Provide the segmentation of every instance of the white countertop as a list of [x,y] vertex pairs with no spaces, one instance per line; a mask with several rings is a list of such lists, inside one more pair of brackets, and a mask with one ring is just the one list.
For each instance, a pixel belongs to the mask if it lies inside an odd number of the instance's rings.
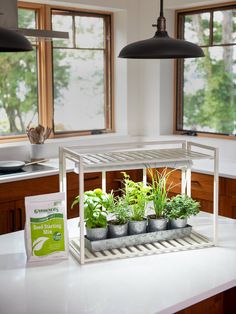
[[[0,236],[0,314],[55,314],[122,314],[137,314],[172,313],[184,308],[225,290],[236,286],[236,220],[220,217],[219,232],[219,246],[210,248],[180,252],[103,262],[80,266],[71,256],[66,260],[42,265],[36,264],[26,265],[26,258],[24,250],[24,235],[22,231]],[[201,232],[205,235],[211,235],[211,224],[212,218],[211,214],[202,213],[198,218],[194,218],[190,223],[197,224],[196,230]],[[78,236],[77,219],[68,220],[70,236]]]
[[[58,158],[53,158],[41,164],[43,165],[52,167],[52,169],[44,171],[27,172],[23,172],[12,174],[8,174],[0,175],[0,183],[4,183],[18,181],[30,179],[34,179],[35,178],[48,176],[57,175],[59,174],[59,162]],[[67,161],[67,172],[72,172],[74,168],[74,163],[68,160]]]
[[[46,158],[49,158],[49,162],[45,163],[46,165],[54,167],[54,169],[39,172],[0,176],[0,183],[16,181],[46,176],[55,175],[59,173],[58,166],[58,158],[54,158],[58,155],[58,146],[78,146],[82,148],[87,147],[93,147],[93,145],[101,145],[102,148],[108,144],[124,145],[123,144],[138,142],[143,143],[149,141],[164,141],[183,140],[195,142],[219,148],[219,176],[235,179],[236,177],[236,161],[235,157],[236,151],[236,145],[235,141],[206,138],[178,135],[174,135],[160,136],[155,138],[145,137],[139,137],[125,136],[121,137],[113,135],[101,135],[89,140],[86,140],[82,138],[73,141],[63,142],[52,141],[46,144],[47,146],[47,154]],[[25,146],[9,147],[7,146],[0,149],[0,160],[11,160],[15,158],[14,156],[22,157],[22,153],[27,150]],[[208,174],[213,174],[213,162],[209,160],[195,160],[192,169],[193,171]],[[73,171],[73,163],[68,161],[67,171]],[[28,146],[26,145],[29,150]]]
[[[29,172],[7,175],[0,176],[0,183],[3,183],[23,180],[30,179],[47,176],[56,175],[59,173],[59,165],[58,158],[53,158],[55,159],[51,159],[44,163],[44,165],[53,167],[55,169],[47,170],[48,171]],[[236,162],[229,161],[225,160],[221,160],[219,164],[219,176],[229,178],[236,179]],[[198,160],[193,163],[192,171],[212,175],[213,173],[213,162],[210,160]],[[74,163],[68,160],[67,161],[67,172],[72,172],[74,168]]]

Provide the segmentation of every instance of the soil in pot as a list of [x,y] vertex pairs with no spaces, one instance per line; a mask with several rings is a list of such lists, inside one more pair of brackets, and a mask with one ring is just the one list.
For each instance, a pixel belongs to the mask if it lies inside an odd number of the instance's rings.
[[174,219],[170,219],[170,228],[173,229],[183,228],[186,227],[187,223],[187,218],[181,219],[182,218],[178,218]]
[[148,218],[148,232],[153,232],[165,230],[167,229],[168,221],[166,218],[156,218],[156,215],[149,215]]
[[126,236],[128,235],[128,223],[122,224],[117,224],[116,221],[110,221],[108,225],[108,232],[109,238],[114,238]]
[[86,227],[87,238],[92,241],[101,240],[106,239],[107,237],[108,231],[108,227],[104,228],[90,228]]
[[129,235],[133,235],[138,234],[146,233],[147,229],[147,220],[144,220],[140,221],[129,221]]

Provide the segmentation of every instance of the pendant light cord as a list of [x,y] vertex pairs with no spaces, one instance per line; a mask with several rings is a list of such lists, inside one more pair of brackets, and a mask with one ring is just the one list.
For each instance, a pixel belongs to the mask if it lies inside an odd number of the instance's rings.
[[163,17],[163,0],[160,0],[160,16]]
[[157,20],[157,24],[153,24],[152,26],[157,28],[156,36],[158,34],[160,36],[168,36],[166,30],[166,20],[164,16],[163,9],[163,0],[160,0],[160,14],[158,19]]

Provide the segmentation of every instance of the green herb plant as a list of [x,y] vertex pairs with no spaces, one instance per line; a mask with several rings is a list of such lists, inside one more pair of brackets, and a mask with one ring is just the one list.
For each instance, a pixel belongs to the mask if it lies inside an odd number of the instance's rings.
[[130,217],[130,209],[127,200],[128,199],[124,196],[118,196],[113,198],[113,201],[109,210],[113,215],[114,216],[114,220],[111,221],[112,224],[118,225],[122,225],[127,223]]
[[171,198],[171,200],[167,203],[166,210],[166,216],[170,219],[178,219],[176,218],[184,219],[189,217],[193,215],[197,215],[199,213],[200,209],[200,203],[188,196],[179,194]]
[[[103,228],[107,227],[107,222],[108,208],[111,206],[112,202],[112,194],[108,194],[103,192],[100,188],[93,190],[84,192],[84,212],[86,227],[91,228]],[[71,207],[72,207],[80,202],[80,198],[78,195],[73,202]]]
[[176,170],[172,170],[168,171],[166,167],[164,170],[160,172],[157,170],[153,171],[150,168],[149,173],[151,177],[151,189],[150,200],[153,201],[153,205],[151,208],[154,210],[156,219],[161,218],[163,218],[165,214],[165,209],[167,204],[169,191],[174,187],[172,181],[169,185],[168,183],[171,173]]
[[142,182],[135,182],[131,180],[129,175],[124,172],[123,171],[124,179],[124,194],[127,202],[130,207],[131,212],[131,216],[130,219],[134,221],[141,221],[145,219],[145,208],[150,196],[149,196],[151,188],[149,186],[145,186]]

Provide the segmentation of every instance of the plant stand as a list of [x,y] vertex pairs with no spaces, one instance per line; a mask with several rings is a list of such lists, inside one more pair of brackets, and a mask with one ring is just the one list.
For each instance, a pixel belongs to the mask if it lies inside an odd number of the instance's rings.
[[[99,146],[87,147],[71,147],[69,148],[61,147],[59,153],[60,183],[60,191],[66,193],[66,159],[75,162],[75,170],[79,175],[80,214],[80,237],[70,240],[70,251],[81,264],[88,262],[127,257],[163,253],[175,251],[213,246],[217,244],[218,232],[218,172],[219,154],[217,148],[182,140],[174,141],[158,141],[118,144],[110,144],[103,147]],[[213,161],[214,165],[214,185],[213,208],[213,241],[193,231],[189,237],[182,238],[137,245],[116,249],[106,250],[98,252],[92,252],[85,248],[84,205],[83,201],[84,187],[84,173],[102,171],[102,189],[106,191],[106,171],[136,169],[143,169],[143,182],[147,182],[146,168],[153,168],[164,167],[181,168],[182,172],[181,193],[191,196],[191,169],[193,161],[201,159],[208,159]]]

